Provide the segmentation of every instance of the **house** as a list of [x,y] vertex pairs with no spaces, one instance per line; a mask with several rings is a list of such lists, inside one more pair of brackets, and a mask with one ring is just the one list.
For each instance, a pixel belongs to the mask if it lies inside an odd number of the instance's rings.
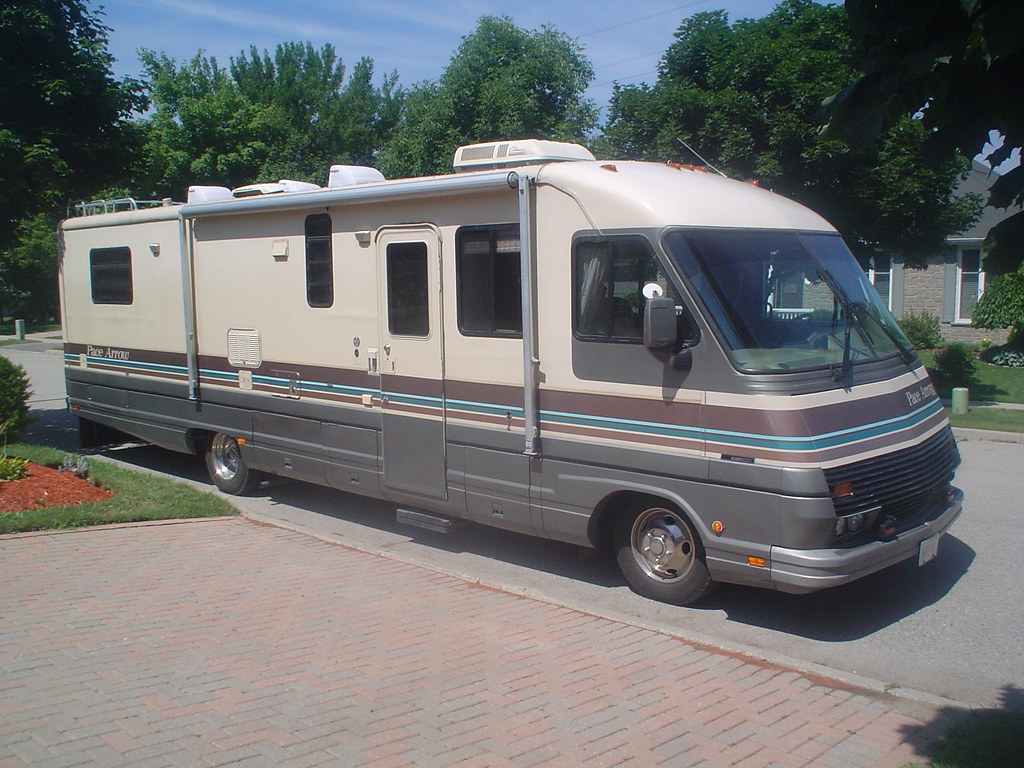
[[[986,276],[982,259],[982,243],[993,226],[1017,211],[1013,209],[998,209],[986,206],[978,222],[965,232],[947,237],[945,251],[931,258],[924,269],[905,266],[901,257],[875,258],[869,268],[868,275],[882,299],[898,319],[911,314],[929,314],[938,318],[944,340],[977,343],[989,338],[994,344],[1004,344],[1009,331],[1004,329],[980,329],[971,326],[971,315],[974,306],[985,290]],[[969,175],[959,186],[960,194],[976,193],[986,197],[993,178],[988,166],[975,161]]]

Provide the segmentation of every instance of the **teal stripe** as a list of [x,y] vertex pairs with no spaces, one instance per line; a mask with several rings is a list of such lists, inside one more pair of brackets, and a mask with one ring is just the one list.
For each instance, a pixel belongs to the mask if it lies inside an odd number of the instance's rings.
[[[786,437],[621,419],[556,411],[540,411],[540,418],[550,423],[597,428],[637,434],[654,435],[754,448],[794,451],[821,450],[897,432],[917,426],[941,412],[941,404],[937,399],[905,415],[852,428],[810,436],[796,436]],[[448,400],[446,404],[441,398],[400,393],[386,393],[393,402],[424,407],[443,408],[479,414],[504,416],[511,412],[514,417],[523,418],[523,408],[463,400]],[[149,371],[187,375],[187,367],[88,356],[87,363],[100,364],[142,372]],[[301,380],[298,384],[305,390],[348,394],[357,397],[365,394],[380,395],[380,390]],[[288,387],[291,380],[281,377],[259,375],[253,377],[254,382],[267,386]],[[219,381],[235,381],[238,374],[201,368],[200,376]],[[65,362],[77,362],[81,356],[65,352]]]

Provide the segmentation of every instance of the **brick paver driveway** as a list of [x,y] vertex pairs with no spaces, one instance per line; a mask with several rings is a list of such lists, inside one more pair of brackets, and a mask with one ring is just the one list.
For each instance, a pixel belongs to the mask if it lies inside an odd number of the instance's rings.
[[650,630],[478,586],[451,577],[243,519],[129,526],[0,538],[0,664],[0,764],[44,766],[337,765],[499,766],[566,765],[601,766],[901,766],[921,759],[919,750],[936,729],[893,709],[889,700],[690,644]]

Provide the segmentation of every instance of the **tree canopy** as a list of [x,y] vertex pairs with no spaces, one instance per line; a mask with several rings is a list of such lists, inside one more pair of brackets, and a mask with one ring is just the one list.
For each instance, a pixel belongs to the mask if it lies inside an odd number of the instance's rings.
[[107,50],[108,28],[101,23],[99,14],[90,10],[84,0],[7,0],[0,9],[0,76],[5,96],[0,101],[0,177],[4,182],[0,191],[0,250],[9,244],[20,219],[45,211],[54,212],[72,199],[125,179],[136,135],[126,118],[144,103],[138,82],[115,80],[111,69],[113,60]]
[[397,119],[401,98],[396,75],[387,76],[379,87],[373,85],[373,62],[366,58],[359,60],[346,81],[345,67],[330,43],[317,50],[310,44],[286,43],[278,45],[273,56],[253,48],[232,59],[229,69],[219,66],[215,58],[199,54],[183,65],[153,51],[142,51],[154,112],[144,123],[146,142],[141,184],[147,195],[181,198],[189,184],[211,184],[233,187],[259,180],[289,178],[323,183],[330,163],[370,164]]
[[578,45],[565,35],[549,27],[530,31],[518,27],[507,17],[481,17],[474,32],[464,38],[437,83],[422,83],[412,90],[403,115],[382,156],[382,170],[389,176],[422,175],[449,172],[454,151],[460,145],[500,139],[543,138],[580,142],[596,125],[597,110],[583,95],[593,76],[593,68]]
[[876,252],[900,253],[909,264],[920,264],[940,248],[946,235],[968,228],[978,214],[979,200],[954,197],[955,187],[968,166],[966,160],[952,152],[926,158],[921,151],[926,131],[919,121],[903,119],[884,132],[874,145],[854,152],[840,141],[819,136],[822,100],[857,78],[846,59],[852,45],[843,9],[806,0],[786,0],[765,18],[731,23],[724,11],[699,13],[682,22],[662,60],[655,85],[615,87],[606,134],[611,149],[627,156],[661,160],[695,160],[682,142],[693,147],[712,164],[731,176],[756,179],[765,186],[810,206],[832,222],[863,261]]
[[[889,127],[915,114],[928,133],[926,147],[935,156],[954,151],[969,157],[982,153],[994,130],[1002,136],[1002,144],[988,152],[987,161],[996,167],[1024,142],[1024,4],[1017,0],[930,0],[924,3],[908,3],[901,0],[845,0],[854,45],[853,56],[861,77],[841,89],[830,102],[829,135],[841,137],[853,147],[866,147]],[[986,242],[986,270],[1011,273],[1024,259],[1024,211],[1005,219],[992,229]],[[1019,166],[994,181],[988,204],[1001,208],[1024,205],[1024,167]]]

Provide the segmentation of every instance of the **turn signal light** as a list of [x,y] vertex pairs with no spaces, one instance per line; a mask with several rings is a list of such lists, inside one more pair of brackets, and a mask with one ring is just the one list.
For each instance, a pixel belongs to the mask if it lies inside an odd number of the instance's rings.
[[765,558],[761,557],[752,556],[748,556],[747,560],[749,565],[756,567],[765,567],[766,563]]
[[854,495],[853,482],[843,482],[836,485],[832,488],[832,495],[836,498],[841,498]]

